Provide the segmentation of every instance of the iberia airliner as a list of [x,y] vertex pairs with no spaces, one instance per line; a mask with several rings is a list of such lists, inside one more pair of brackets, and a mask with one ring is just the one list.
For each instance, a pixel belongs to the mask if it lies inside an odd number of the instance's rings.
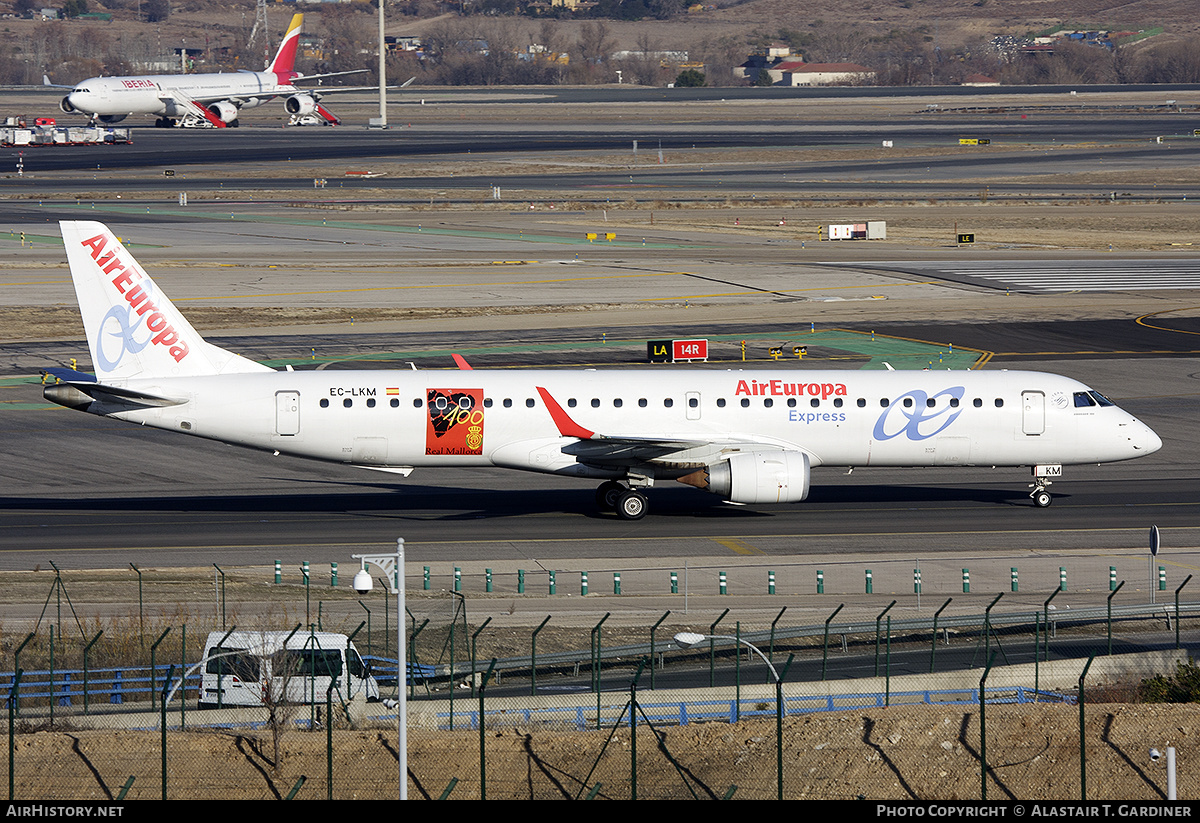
[[[356,73],[350,72],[306,76],[294,70],[294,63],[304,15],[295,13],[272,62],[261,72],[246,71],[197,74],[179,74],[89,78],[72,87],[59,104],[65,113],[81,112],[106,123],[117,123],[134,114],[155,115],[157,126],[170,126],[188,118],[213,127],[236,127],[241,109],[256,107],[282,95],[287,113],[298,116],[315,115],[335,126],[341,122],[319,102],[328,93],[362,90],[354,87],[305,88],[294,85],[299,81]],[[45,85],[52,85],[48,78],[44,78]]]

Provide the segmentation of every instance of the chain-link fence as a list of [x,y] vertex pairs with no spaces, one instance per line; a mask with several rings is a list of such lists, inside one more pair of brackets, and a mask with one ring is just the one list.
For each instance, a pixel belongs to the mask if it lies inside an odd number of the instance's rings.
[[[415,798],[700,798],[1039,799],[1166,798],[1165,758],[1151,758],[1151,747],[1165,752],[1199,731],[1184,708],[1141,702],[1146,680],[1167,685],[1196,677],[1187,655],[1200,605],[1167,597],[1159,604],[1121,603],[1118,588],[1069,613],[1053,609],[1056,591],[1010,610],[1001,595],[977,597],[972,610],[933,606],[901,618],[894,599],[822,604],[825,615],[792,620],[787,609],[692,609],[685,618],[666,609],[649,620],[614,617],[601,597],[589,609],[525,620],[470,617],[473,599],[453,590],[412,596],[405,616],[408,795]],[[85,616],[58,575],[35,621],[0,638],[12,666],[0,676],[8,718],[4,764],[12,800],[107,800],[143,798],[387,798],[400,794],[395,614],[387,603],[293,585],[267,606],[239,590],[236,609],[226,606],[221,580],[213,587],[215,606],[172,614],[142,605]],[[154,587],[178,586],[158,572]],[[1200,788],[1181,780],[1181,797]]]

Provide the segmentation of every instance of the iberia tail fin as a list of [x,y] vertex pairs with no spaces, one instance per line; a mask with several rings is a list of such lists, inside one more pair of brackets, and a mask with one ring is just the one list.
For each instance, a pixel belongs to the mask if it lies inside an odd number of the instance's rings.
[[87,221],[61,221],[60,226],[96,375],[101,382],[126,379],[209,375],[274,370],[204,341],[110,230],[102,223]]
[[[294,71],[294,64],[304,17],[303,13],[296,13],[293,17],[285,33],[275,57],[267,67],[265,71],[285,75],[291,75]],[[280,82],[290,82],[290,78],[280,80]]]

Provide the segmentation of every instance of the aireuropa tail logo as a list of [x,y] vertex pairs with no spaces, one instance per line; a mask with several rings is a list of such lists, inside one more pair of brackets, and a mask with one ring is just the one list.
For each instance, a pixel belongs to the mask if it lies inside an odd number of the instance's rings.
[[[876,440],[885,441],[904,435],[908,440],[917,441],[927,439],[940,433],[952,424],[962,412],[959,405],[965,393],[965,387],[955,386],[930,395],[919,389],[910,390],[897,397],[879,417],[874,427],[873,436]],[[937,402],[944,397],[944,402]]]
[[115,305],[105,315],[96,332],[95,349],[99,368],[103,371],[112,371],[121,363],[126,353],[137,354],[151,344],[165,347],[176,362],[181,362],[189,352],[189,346],[179,335],[159,308],[156,286],[133,261],[127,263],[118,257],[119,243],[105,254],[109,241],[108,235],[101,234],[82,241],[81,245],[89,248],[91,257],[105,275],[113,275],[112,284],[124,297],[125,305]]

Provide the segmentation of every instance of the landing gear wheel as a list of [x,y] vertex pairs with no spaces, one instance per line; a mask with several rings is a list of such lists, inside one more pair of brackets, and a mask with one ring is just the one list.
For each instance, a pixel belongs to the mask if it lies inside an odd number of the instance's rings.
[[1048,491],[1036,491],[1032,496],[1035,506],[1042,508],[1050,507],[1052,501],[1052,497]]
[[616,511],[620,496],[627,491],[626,487],[617,481],[607,481],[598,487],[595,498],[597,507],[604,511]]
[[628,490],[618,498],[616,511],[619,517],[624,520],[640,520],[646,515],[648,503],[645,495],[635,490]]

